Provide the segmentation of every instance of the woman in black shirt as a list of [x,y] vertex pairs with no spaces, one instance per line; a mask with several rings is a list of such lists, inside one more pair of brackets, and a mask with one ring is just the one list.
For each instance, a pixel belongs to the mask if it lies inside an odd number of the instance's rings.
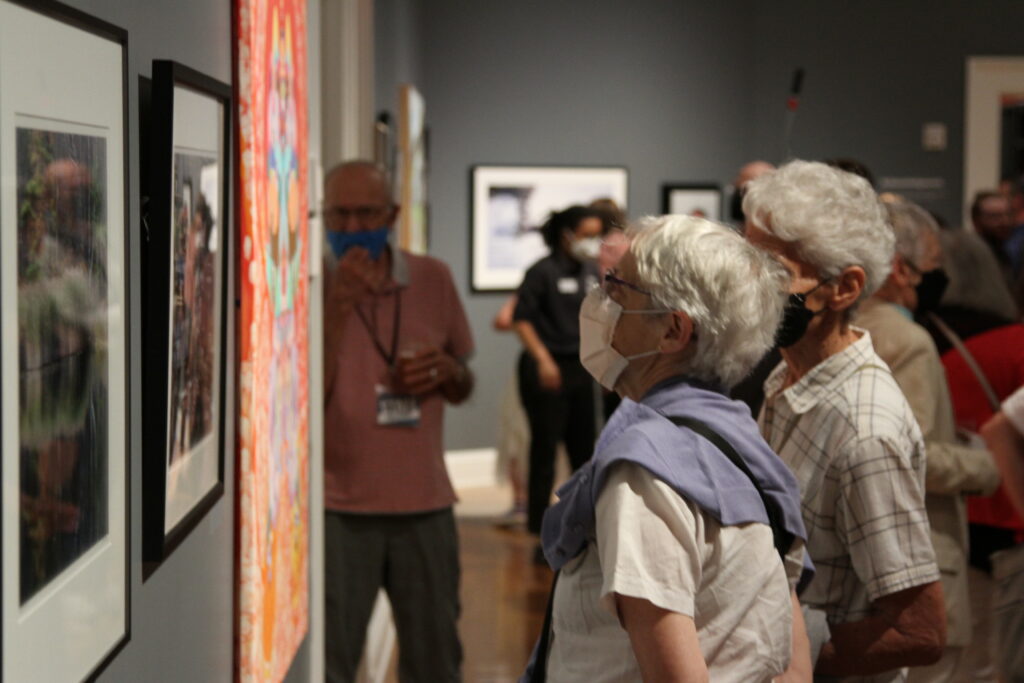
[[585,463],[592,453],[596,429],[594,383],[579,361],[579,310],[586,293],[598,283],[597,257],[606,227],[600,211],[580,206],[553,213],[540,230],[552,252],[534,264],[526,273],[517,293],[518,299],[514,314],[514,327],[524,347],[519,363],[519,387],[531,434],[528,482],[528,530],[539,535],[542,516],[549,503],[554,476],[554,462],[558,441],[564,441],[573,471]]

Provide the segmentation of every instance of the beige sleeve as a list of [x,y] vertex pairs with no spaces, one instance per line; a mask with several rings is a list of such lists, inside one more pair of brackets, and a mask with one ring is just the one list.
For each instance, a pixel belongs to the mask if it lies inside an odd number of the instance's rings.
[[906,352],[892,360],[891,369],[917,420],[926,446],[926,491],[933,494],[946,495],[987,495],[995,491],[1000,481],[999,474],[989,451],[960,445],[955,439],[955,426],[943,368],[930,339],[924,337],[915,341]]

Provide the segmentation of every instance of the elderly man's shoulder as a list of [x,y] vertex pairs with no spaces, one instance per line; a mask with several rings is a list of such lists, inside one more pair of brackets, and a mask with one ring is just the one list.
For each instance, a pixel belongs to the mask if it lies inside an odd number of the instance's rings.
[[847,458],[860,459],[882,456],[910,457],[914,460],[922,448],[922,436],[912,409],[888,367],[876,354],[877,362],[866,365],[852,375],[843,387],[847,406],[846,420],[849,430],[847,439],[842,450]]
[[443,261],[432,256],[414,254],[403,250],[402,254],[405,260],[411,284],[423,284],[443,282],[454,282],[450,267]]
[[816,428],[829,431],[833,447],[843,448],[853,444],[879,440],[907,444],[920,434],[913,412],[888,365],[872,347],[868,346],[857,360],[857,364],[841,382],[834,386],[817,410]]
[[939,357],[933,339],[925,328],[909,318],[900,308],[893,304],[876,300],[870,300],[859,310],[856,320],[856,325],[865,329],[871,334],[873,346],[880,357],[892,367],[899,365],[902,360],[908,357],[920,354]]

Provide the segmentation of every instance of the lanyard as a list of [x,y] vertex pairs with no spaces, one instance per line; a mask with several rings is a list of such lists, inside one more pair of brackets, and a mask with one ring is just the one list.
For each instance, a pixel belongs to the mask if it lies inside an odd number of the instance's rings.
[[398,349],[401,303],[401,290],[396,290],[393,321],[391,349],[389,353],[378,338],[376,320],[376,304],[373,310],[374,314],[372,326],[361,307],[357,305],[355,309],[364,327],[371,338],[377,351],[387,364],[389,368],[394,368]]

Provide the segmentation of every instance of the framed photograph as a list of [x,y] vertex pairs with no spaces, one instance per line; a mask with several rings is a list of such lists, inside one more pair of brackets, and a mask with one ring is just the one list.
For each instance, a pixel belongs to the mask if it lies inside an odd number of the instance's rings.
[[126,139],[127,34],[123,30],[55,2],[18,3],[0,0],[0,330],[0,446],[0,540],[2,544],[2,680],[81,680],[98,674],[128,640],[129,629],[128,349]]
[[231,87],[175,62],[154,60],[148,128],[148,187],[142,191],[148,197],[143,252],[143,395],[144,452],[143,457],[143,554],[147,575],[180,543],[224,493],[225,372],[232,359],[225,347],[228,303],[227,260],[230,219],[229,182]]
[[715,221],[722,221],[722,192],[720,186],[716,184],[706,183],[704,184],[666,184],[662,186],[662,210],[664,214],[700,216]]
[[628,172],[622,167],[502,166],[480,166],[471,168],[472,219],[471,224],[471,287],[474,292],[511,291],[518,287],[526,270],[549,251],[538,230],[552,212],[577,204],[587,205],[597,199],[609,198],[625,209],[628,192]]

